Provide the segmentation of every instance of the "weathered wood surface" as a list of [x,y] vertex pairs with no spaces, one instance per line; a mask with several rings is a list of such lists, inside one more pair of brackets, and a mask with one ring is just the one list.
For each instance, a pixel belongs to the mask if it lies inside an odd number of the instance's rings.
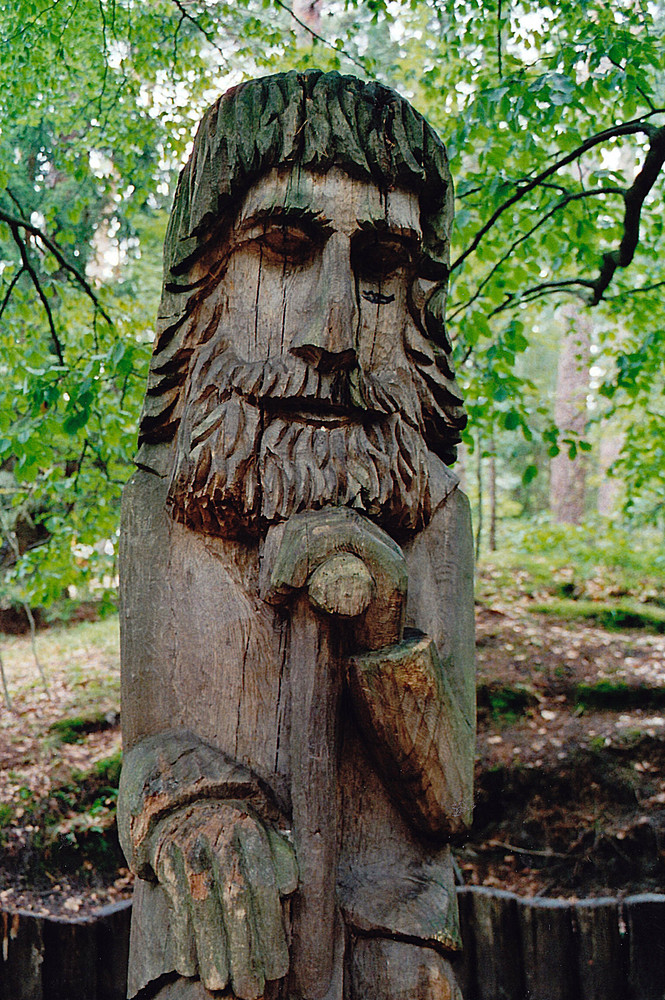
[[30,914],[5,912],[0,915],[0,928],[2,939],[2,963],[0,967],[0,1000],[33,1000],[42,996],[42,968],[44,956],[43,921]]
[[521,938],[517,897],[509,893],[483,887],[476,889],[462,889],[457,891],[467,902],[461,919],[464,948],[470,952],[471,972],[467,972],[465,978],[473,977],[476,995],[483,998],[493,996],[498,1000],[511,1000],[524,994],[524,962],[522,957]]
[[621,916],[617,900],[612,898],[599,898],[580,901],[574,905],[573,918],[575,928],[578,954],[577,960],[580,995],[585,1000],[625,1000],[627,993],[625,936],[622,936]]
[[577,994],[577,974],[571,906],[562,900],[536,899],[525,901],[520,900],[517,905],[518,921],[522,953],[525,995],[530,1000],[569,1000]]
[[28,912],[0,913],[0,935],[2,946],[0,958],[0,1000],[126,1000],[127,970],[131,903],[127,901],[105,907],[89,918],[74,920],[40,917]]
[[628,944],[628,985],[627,996],[632,1000],[661,1000],[665,995],[665,895],[646,893],[626,898],[623,907],[623,919],[625,920]]
[[[342,1000],[356,936],[388,939],[401,947],[358,945],[392,992],[407,992],[433,950],[438,971],[419,1000],[441,995],[438,978],[457,991],[446,955],[460,946],[448,837],[471,820],[475,710],[471,528],[467,503],[448,468],[465,419],[442,323],[452,194],[444,146],[403,100],[377,85],[317,73],[283,75],[246,84],[228,94],[205,115],[179,186],[166,242],[164,291],[140,434],[139,469],[124,493],[121,550],[123,733],[128,752],[118,805],[121,840],[138,882],[128,988],[132,997],[164,977],[200,978],[211,991],[229,987],[242,1000],[285,992],[312,1000]],[[277,856],[292,849],[298,862],[298,885],[281,879]],[[250,855],[240,831],[247,826],[272,853]],[[384,963],[409,940],[412,958]],[[214,954],[221,925],[230,946]],[[366,957],[358,982],[374,977]],[[289,973],[282,958],[289,941]]]
[[[82,966],[90,991],[85,1000],[124,1000],[129,938],[130,902],[105,908],[88,921],[56,921],[66,932],[44,934],[45,925],[55,921],[28,913],[0,913],[0,936],[3,946],[0,962],[0,1000],[51,1000],[62,987],[45,979],[45,970],[77,969],[83,951]],[[645,894],[622,899],[592,899],[564,904],[572,919],[571,961],[577,965],[578,975],[569,1000],[626,1000],[661,1000],[665,993],[663,982],[663,937],[665,929],[665,895]],[[537,934],[546,938],[534,948],[532,941],[524,948],[516,916],[517,906],[542,908],[542,903],[488,887],[464,887],[457,890],[465,951],[454,959],[455,972],[466,1000],[532,1000],[524,984],[524,967],[550,940],[547,921],[539,921]],[[358,978],[382,974],[381,966],[390,949],[372,952],[371,941],[359,939],[362,943],[354,960]],[[70,953],[45,962],[45,949],[66,947]],[[561,995],[559,970],[552,967],[551,996]],[[439,960],[429,948],[424,957],[432,959],[432,970],[436,970]],[[391,954],[408,965],[406,951],[397,957],[397,948]],[[177,1000],[178,990],[172,986],[172,997]],[[96,968],[95,985],[89,972]],[[79,995],[75,984],[71,996]],[[82,937],[76,930],[83,927]]]

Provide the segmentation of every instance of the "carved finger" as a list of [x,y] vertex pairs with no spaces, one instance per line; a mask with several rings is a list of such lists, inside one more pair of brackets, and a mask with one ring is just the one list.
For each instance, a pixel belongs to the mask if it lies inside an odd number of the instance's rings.
[[262,997],[265,984],[263,965],[257,952],[256,930],[252,925],[253,908],[250,890],[245,880],[240,859],[240,847],[235,841],[235,824],[221,832],[213,846],[213,872],[218,888],[222,909],[228,952],[230,975],[233,992],[240,1000],[257,1000]]
[[241,862],[247,884],[250,888],[257,939],[266,979],[278,980],[287,974],[289,966],[289,956],[282,914],[282,909],[268,836],[263,828],[249,818],[238,826],[238,839],[241,850]]
[[227,985],[229,977],[229,965],[226,938],[224,928],[220,895],[213,874],[213,862],[212,853],[207,838],[198,837],[192,849],[188,854],[187,875],[189,886],[189,906],[195,937],[200,977],[206,987],[211,990],[222,990]]
[[168,898],[171,915],[169,922],[169,950],[173,956],[175,970],[187,978],[197,974],[196,952],[188,902],[188,889],[182,853],[177,844],[169,840],[161,846],[155,864],[155,869],[159,882]]
[[290,895],[298,888],[298,870],[294,848],[284,835],[269,826],[266,829],[272,855],[278,889],[282,897]]

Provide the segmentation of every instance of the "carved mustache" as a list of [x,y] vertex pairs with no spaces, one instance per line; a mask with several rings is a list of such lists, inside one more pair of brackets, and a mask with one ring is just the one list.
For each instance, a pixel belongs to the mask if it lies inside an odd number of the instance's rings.
[[418,395],[410,377],[401,379],[393,368],[369,373],[356,366],[350,370],[323,372],[312,367],[300,359],[289,354],[250,363],[239,358],[230,348],[202,367],[193,380],[202,387],[196,403],[208,400],[223,404],[235,394],[256,405],[266,404],[270,409],[300,409],[314,412],[321,411],[347,414],[360,420],[379,418],[398,413],[415,429],[423,431]]

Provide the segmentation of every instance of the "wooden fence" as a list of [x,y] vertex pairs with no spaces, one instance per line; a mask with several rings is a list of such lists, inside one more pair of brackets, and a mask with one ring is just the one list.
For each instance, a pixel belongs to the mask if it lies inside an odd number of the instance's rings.
[[[574,903],[558,900],[522,898],[510,893],[488,888],[467,887],[458,889],[465,951],[456,966],[466,1000],[665,1000],[665,895],[646,894],[617,899],[595,899]],[[70,920],[40,917],[25,913],[0,913],[2,948],[0,959],[0,1000],[124,1000],[131,903],[125,902],[99,910],[94,918]]]
[[0,936],[2,940],[2,955],[0,959],[0,1000],[124,1000],[126,993],[126,980],[131,902],[127,901],[103,908],[90,918],[70,920],[42,917],[29,913],[0,913]]
[[552,899],[522,898],[510,893],[494,889],[471,887],[458,890],[465,950],[457,970],[466,1000],[665,1000],[665,895],[649,894],[574,902]]

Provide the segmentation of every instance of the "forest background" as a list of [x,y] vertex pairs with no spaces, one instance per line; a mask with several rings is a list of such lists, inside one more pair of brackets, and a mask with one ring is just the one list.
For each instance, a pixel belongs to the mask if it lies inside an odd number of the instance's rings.
[[177,177],[203,109],[228,87],[246,78],[279,70],[317,66],[379,80],[400,91],[429,119],[446,143],[457,188],[448,323],[470,419],[460,468],[475,506],[477,546],[501,544],[531,550],[593,535],[600,544],[646,551],[652,564],[662,558],[665,500],[663,165],[665,161],[665,9],[659,0],[564,0],[555,6],[539,0],[294,0],[293,8],[280,0],[51,0],[4,0],[0,5],[0,520],[3,570],[0,603],[48,607],[68,594],[114,604],[120,491],[130,472],[160,289],[162,240]]

